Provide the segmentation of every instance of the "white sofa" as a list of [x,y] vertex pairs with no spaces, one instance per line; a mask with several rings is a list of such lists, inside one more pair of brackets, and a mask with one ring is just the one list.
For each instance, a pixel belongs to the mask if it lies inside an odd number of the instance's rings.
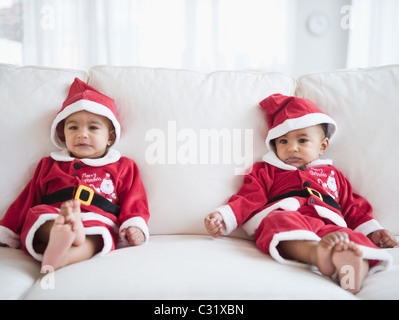
[[46,276],[40,273],[40,264],[19,249],[0,248],[0,299],[266,299],[399,299],[399,249],[389,249],[395,261],[389,270],[372,275],[365,280],[362,290],[355,296],[341,289],[339,285],[306,266],[301,267],[279,264],[258,250],[252,240],[240,228],[225,238],[214,239],[208,236],[203,225],[203,218],[215,208],[225,203],[239,188],[243,179],[242,171],[256,161],[260,161],[266,151],[264,141],[267,129],[265,114],[257,104],[273,92],[309,98],[339,123],[338,132],[327,155],[348,177],[356,191],[369,199],[375,209],[375,217],[387,228],[399,236],[399,171],[397,167],[399,156],[396,139],[399,120],[399,65],[359,70],[343,70],[305,75],[296,79],[286,74],[251,72],[219,72],[208,74],[179,70],[126,67],[96,66],[88,71],[0,65],[0,122],[1,168],[0,217],[28,182],[39,159],[54,150],[49,133],[52,120],[62,103],[74,78],[78,77],[115,99],[122,124],[122,138],[116,147],[122,154],[134,159],[139,167],[148,197],[151,216],[149,223],[151,238],[144,246],[120,248],[105,256],[68,266]]

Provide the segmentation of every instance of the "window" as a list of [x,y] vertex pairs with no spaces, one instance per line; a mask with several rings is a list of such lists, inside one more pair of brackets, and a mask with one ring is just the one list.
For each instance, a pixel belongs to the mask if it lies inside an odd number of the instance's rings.
[[0,0],[2,16],[1,35],[1,62],[20,64],[31,64],[82,69],[87,69],[96,64],[129,65],[152,67],[181,68],[209,72],[222,69],[287,71],[288,58],[287,53],[290,13],[292,0],[112,0]]
[[23,19],[22,0],[0,0],[0,62],[14,64],[22,64],[23,60],[22,55],[23,27],[22,23]]
[[[276,71],[294,74],[299,67],[301,73],[334,67],[344,67],[347,39],[348,39],[347,67],[364,67],[387,64],[399,63],[399,43],[397,39],[399,32],[399,24],[396,18],[399,12],[399,1],[393,0],[312,1],[286,0],[91,0],[0,0],[0,63],[23,65],[37,65],[88,70],[91,66],[100,64],[179,68],[208,72],[219,70],[247,70]],[[331,35],[316,37],[308,34],[304,20],[317,10],[329,12],[331,19]],[[310,48],[323,48],[327,44],[337,43],[331,53],[321,50],[322,54],[318,56],[319,50],[314,51],[313,58],[308,56]]]

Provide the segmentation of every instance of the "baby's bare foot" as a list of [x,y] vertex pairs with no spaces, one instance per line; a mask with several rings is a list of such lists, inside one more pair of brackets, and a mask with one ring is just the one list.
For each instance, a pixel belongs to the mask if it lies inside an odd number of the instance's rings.
[[314,263],[318,268],[321,273],[326,276],[331,276],[335,273],[336,269],[335,265],[333,263],[332,259],[332,255],[334,247],[340,243],[344,243],[348,241],[348,237],[346,233],[338,232],[334,232],[324,236],[317,244],[315,252]]
[[48,243],[43,256],[42,266],[52,266],[55,270],[65,265],[65,258],[69,249],[73,246],[80,246],[85,240],[85,236],[83,224],[80,216],[81,212],[80,207],[80,202],[77,200],[71,200],[63,203],[60,209],[60,214],[54,222],[53,226],[51,229]]
[[70,200],[65,202],[61,206],[60,211],[60,215],[64,216],[65,220],[65,223],[70,225],[73,232],[75,232],[75,238],[72,245],[78,246],[82,244],[85,240],[84,226],[83,225],[80,214],[81,214],[80,206],[80,202],[77,200]]
[[368,262],[363,259],[361,250],[358,245],[353,242],[347,243],[341,243],[336,246],[333,251],[332,258],[333,263],[336,268],[338,272],[338,277],[342,288],[354,294],[358,293],[360,291],[362,284],[364,280],[367,275],[369,268]]
[[63,266],[62,261],[67,252],[72,245],[75,238],[75,232],[72,230],[70,225],[65,222],[65,216],[59,215],[55,221],[51,230],[48,244],[43,256],[42,267],[47,266],[51,266],[55,270]]

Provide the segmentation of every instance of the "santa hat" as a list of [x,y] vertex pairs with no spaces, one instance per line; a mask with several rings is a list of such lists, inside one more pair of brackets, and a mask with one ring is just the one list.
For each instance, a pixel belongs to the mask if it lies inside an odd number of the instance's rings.
[[314,103],[306,99],[290,96],[286,96],[279,94],[274,94],[260,102],[260,106],[266,111],[269,130],[266,140],[266,145],[269,150],[273,151],[273,148],[270,142],[275,139],[282,136],[291,131],[301,129],[320,124],[327,124],[327,137],[331,139],[337,128],[335,121],[316,107]]
[[114,127],[116,137],[114,143],[117,143],[120,137],[120,125],[116,115],[116,112],[114,100],[106,96],[84,82],[77,78],[76,77],[70,88],[68,96],[64,102],[53,123],[51,129],[51,140],[56,146],[62,149],[65,147],[65,139],[63,131],[63,121],[72,114],[83,110],[106,117],[111,121]]

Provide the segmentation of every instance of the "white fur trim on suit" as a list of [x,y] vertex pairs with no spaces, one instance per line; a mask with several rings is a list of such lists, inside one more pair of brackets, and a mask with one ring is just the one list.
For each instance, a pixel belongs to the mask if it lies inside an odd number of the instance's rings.
[[329,220],[335,224],[342,227],[347,227],[347,225],[344,219],[339,215],[335,212],[325,207],[324,207],[316,205],[314,207],[316,211],[320,217],[325,218]]
[[230,206],[229,205],[225,205],[216,209],[215,211],[220,213],[222,216],[226,228],[222,233],[223,235],[227,235],[229,234],[237,228],[237,221],[235,216]]
[[[147,243],[149,240],[149,229],[147,224],[143,218],[141,217],[134,217],[127,220],[120,226],[119,230],[121,231],[124,229],[131,227],[136,227],[140,229],[143,233],[145,237],[145,242]],[[126,239],[121,239],[122,242],[126,242]]]
[[94,227],[92,227],[84,228],[85,233],[86,237],[88,235],[98,235],[102,236],[103,242],[103,247],[101,251],[94,256],[102,256],[111,251],[113,244],[113,239],[109,231],[106,227],[98,226]]
[[0,243],[3,244],[4,244],[12,248],[19,248],[21,244],[20,237],[15,233],[11,230],[3,226],[0,226]]
[[[106,155],[101,158],[91,159],[88,158],[80,159],[80,161],[87,165],[91,166],[96,167],[102,166],[114,163],[120,160],[121,156],[120,152],[115,149],[111,148],[110,148],[107,153]],[[70,162],[76,160],[76,158],[72,157],[67,149],[63,149],[63,150],[55,152],[51,152],[50,154],[51,158],[57,161]]]
[[383,249],[377,249],[359,245],[359,247],[363,254],[363,259],[370,260],[380,260],[378,261],[380,262],[370,269],[368,274],[370,275],[376,273],[376,272],[388,269],[392,264],[393,263],[393,259],[389,252]]
[[367,236],[369,234],[375,231],[379,230],[384,229],[379,223],[377,220],[373,219],[372,219],[360,225],[353,231],[358,232],[359,232]]
[[282,232],[274,235],[272,241],[270,242],[269,249],[270,255],[277,261],[283,264],[299,265],[303,265],[305,264],[292,260],[288,260],[282,257],[279,252],[277,248],[278,244],[282,241],[291,241],[295,240],[308,241],[320,241],[321,238],[319,237],[313,232],[305,230],[295,230],[293,231]]
[[273,148],[270,142],[275,139],[282,136],[291,131],[305,128],[320,124],[325,123],[329,124],[328,134],[332,139],[332,137],[336,131],[337,126],[335,121],[327,115],[323,113],[310,113],[297,118],[288,119],[279,125],[269,130],[266,140],[266,147],[273,152]]
[[43,257],[43,255],[36,252],[33,247],[33,242],[36,231],[45,223],[49,221],[53,221],[60,215],[58,214],[50,213],[52,214],[43,214],[39,216],[39,217],[32,226],[29,231],[26,238],[25,243],[26,248],[32,257],[39,261],[42,261]]
[[[98,235],[102,236],[103,242],[103,249],[95,256],[101,256],[111,251],[114,242],[112,237],[109,231],[106,227],[100,226],[95,226],[91,227],[85,227],[84,230],[86,235]],[[118,228],[117,224],[110,219],[100,214],[92,212],[82,212],[81,217],[82,221],[98,221],[107,225],[111,227],[116,234],[118,234]]]
[[249,236],[253,236],[255,234],[258,227],[263,219],[271,212],[275,210],[280,209],[287,211],[295,211],[300,208],[300,204],[298,200],[294,198],[286,198],[268,207],[262,211],[258,213],[253,217],[243,224],[243,228]]
[[[268,151],[263,157],[263,161],[276,167],[285,170],[294,171],[298,170],[298,168],[294,166],[289,165],[285,163],[277,157],[277,155],[272,151]],[[306,167],[313,167],[331,165],[334,163],[331,159],[318,159],[306,165]]]
[[92,212],[85,212],[81,213],[81,219],[83,222],[86,221],[99,221],[110,226],[113,230],[114,232],[118,234],[118,227],[116,223],[115,223],[110,219],[100,214]]
[[276,167],[284,170],[295,171],[298,169],[294,166],[289,165],[280,160],[275,153],[276,152],[270,151],[264,155],[262,160],[267,163],[272,165]]

